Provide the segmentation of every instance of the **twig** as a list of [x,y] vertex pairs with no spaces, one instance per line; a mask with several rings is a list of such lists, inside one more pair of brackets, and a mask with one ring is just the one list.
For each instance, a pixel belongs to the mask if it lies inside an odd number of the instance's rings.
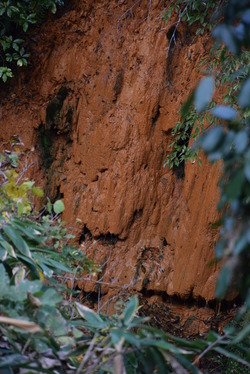
[[76,281],[82,281],[82,280],[91,282],[93,283],[102,284],[110,286],[110,288],[127,289],[129,288],[131,284],[128,283],[128,284],[121,286],[112,285],[112,283],[100,281],[101,280],[95,280],[84,277],[79,277],[81,278],[75,277],[73,278],[71,277],[60,276],[58,275],[55,277],[70,280],[74,279]]
[[[143,0],[139,0],[135,3],[128,9],[118,18],[116,22],[117,26],[116,28],[117,30],[117,35],[119,32],[119,26],[120,22],[127,14],[131,12],[136,5],[142,1]],[[109,12],[106,11],[103,13],[111,16],[115,14],[110,12]],[[101,39],[102,39],[111,33],[112,32],[109,32],[105,34]],[[115,29],[114,28],[113,26],[111,30]]]
[[181,21],[183,15],[187,9],[189,4],[190,3],[188,3],[183,10],[179,15],[178,22],[177,20],[176,25],[172,35],[170,39],[168,49],[167,47],[167,51],[166,60],[169,56],[169,55],[172,43],[174,40],[175,46],[176,44],[175,35],[178,27]]
[[[74,284],[77,272],[80,266],[78,265],[75,271],[75,273],[71,281],[71,292],[72,290],[73,292]],[[70,305],[72,301],[72,292],[71,293],[69,299]],[[72,308],[71,317],[72,320],[74,313],[74,309]]]
[[26,165],[23,169],[21,173],[20,171],[19,177],[17,179],[17,184],[19,183],[23,176],[27,171],[30,167],[34,165],[34,163],[32,162],[29,164],[28,165],[26,160]]
[[25,352],[29,345],[31,341],[31,337],[29,337],[24,346],[21,352],[21,353],[23,356]]
[[7,177],[3,171],[1,169],[0,171],[0,175],[4,176],[3,177],[3,180],[4,182],[7,181],[8,178]]
[[[23,356],[25,352],[29,345],[31,341],[31,335],[26,342],[21,352],[22,354]],[[38,310],[37,308],[34,313],[34,317],[36,317]]]
[[225,335],[221,336],[215,341],[210,344],[202,353],[201,351],[201,354],[192,362],[194,365],[198,363],[203,356],[207,354],[210,350],[214,348],[216,345],[227,337],[226,333]]
[[115,357],[116,353],[113,349],[109,348],[111,347],[111,342],[110,342],[107,344],[104,343],[106,339],[107,340],[106,338],[102,341],[104,347],[105,347],[102,352],[98,357],[98,362],[93,363],[93,365],[88,368],[85,373],[87,374],[91,374],[97,372],[98,368],[99,370],[103,364],[103,357],[105,357],[111,354],[111,356],[106,362],[107,365],[108,363],[113,361],[113,357]]
[[80,374],[82,372],[82,368],[83,369],[85,364],[88,360],[92,352],[92,350],[96,342],[97,338],[97,334],[95,334],[86,353],[83,358],[83,359],[76,372],[76,374]]
[[136,5],[142,1],[143,0],[139,0],[135,3],[121,15],[117,21],[117,33],[118,35],[119,28],[119,24],[122,19],[129,13],[131,12]]

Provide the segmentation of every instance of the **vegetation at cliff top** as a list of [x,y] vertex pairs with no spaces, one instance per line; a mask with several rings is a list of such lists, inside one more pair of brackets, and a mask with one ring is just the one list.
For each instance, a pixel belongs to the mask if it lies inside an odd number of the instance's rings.
[[28,59],[30,55],[26,50],[25,45],[25,41],[23,38],[24,34],[30,26],[36,23],[40,20],[43,20],[46,10],[50,10],[52,13],[56,13],[57,6],[63,6],[63,0],[9,0],[5,1],[0,1],[0,77],[4,83],[7,79],[13,77],[13,69],[16,67],[26,67],[28,64]]

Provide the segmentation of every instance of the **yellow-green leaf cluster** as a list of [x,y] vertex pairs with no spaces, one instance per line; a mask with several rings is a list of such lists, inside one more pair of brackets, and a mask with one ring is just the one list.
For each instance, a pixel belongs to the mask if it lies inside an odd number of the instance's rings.
[[25,181],[18,185],[18,175],[16,171],[12,169],[5,171],[6,180],[0,187],[0,211],[11,210],[12,212],[17,211],[18,216],[25,215],[29,214],[32,209],[32,203],[29,196],[33,195],[39,197],[43,197],[43,192],[41,188],[34,186],[34,181]]

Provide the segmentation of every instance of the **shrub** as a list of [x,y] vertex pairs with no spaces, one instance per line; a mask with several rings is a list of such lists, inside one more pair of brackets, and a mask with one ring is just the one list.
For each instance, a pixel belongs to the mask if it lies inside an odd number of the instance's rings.
[[43,196],[42,190],[31,181],[25,179],[18,171],[18,156],[16,152],[0,155],[0,301],[0,342],[6,347],[1,351],[0,360],[0,370],[5,369],[9,372],[10,368],[32,368],[37,361],[36,370],[48,367],[50,361],[51,368],[56,367],[66,368],[65,360],[60,358],[60,353],[66,343],[71,347],[73,339],[71,335],[75,330],[67,314],[71,312],[73,305],[69,301],[70,290],[61,282],[57,281],[57,277],[69,274],[76,276],[76,272],[91,271],[96,265],[87,259],[81,249],[70,247],[64,243],[73,236],[67,234],[62,222],[56,217],[63,211],[63,204],[59,199],[50,208],[50,213],[41,217],[35,213],[33,198]]

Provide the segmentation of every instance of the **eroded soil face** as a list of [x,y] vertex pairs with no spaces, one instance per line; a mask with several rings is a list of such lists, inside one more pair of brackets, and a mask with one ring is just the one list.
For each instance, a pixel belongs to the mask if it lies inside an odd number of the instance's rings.
[[[55,18],[51,19],[39,29],[34,29],[30,35],[31,52],[33,56],[32,66],[20,74],[9,90],[2,94],[0,118],[0,143],[7,142],[11,135],[19,134],[25,144],[24,156],[34,164],[29,168],[30,175],[43,185],[46,193],[53,200],[63,198],[66,209],[63,217],[68,225],[74,228],[76,237],[91,258],[102,265],[102,272],[99,276],[99,294],[108,297],[125,289],[133,293],[145,291],[158,294],[176,295],[182,299],[203,299],[207,301],[213,300],[217,270],[215,265],[209,265],[214,256],[214,246],[218,232],[210,227],[217,218],[216,206],[218,199],[217,181],[220,171],[218,166],[210,166],[203,156],[203,167],[188,162],[184,170],[171,171],[162,166],[172,140],[171,131],[178,119],[178,111],[199,78],[196,68],[200,60],[207,52],[208,39],[197,38],[191,29],[180,27],[168,59],[166,59],[171,23],[166,26],[161,17],[164,7],[163,1],[99,1],[84,2],[76,0]],[[78,287],[85,292],[92,291],[95,284],[93,276],[90,280],[78,280]]]

